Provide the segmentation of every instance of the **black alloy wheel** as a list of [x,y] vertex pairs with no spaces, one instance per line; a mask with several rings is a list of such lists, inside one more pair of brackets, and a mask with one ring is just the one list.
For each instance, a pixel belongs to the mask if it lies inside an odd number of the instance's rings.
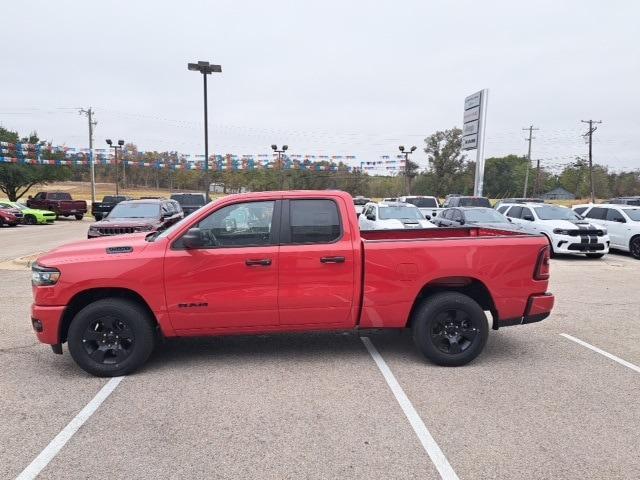
[[120,363],[126,359],[131,353],[135,345],[135,336],[129,325],[123,320],[109,315],[98,319],[90,323],[86,328],[82,336],[83,347],[88,356],[97,363],[109,365]]
[[31,214],[24,216],[24,223],[27,225],[36,225],[37,223],[36,217],[33,215],[29,215]]
[[430,338],[436,348],[443,353],[448,354],[455,354],[462,353],[470,347],[478,334],[478,329],[470,316],[465,311],[456,309],[449,309],[442,312],[435,317],[431,324]]
[[634,237],[630,243],[630,252],[632,256],[636,259],[640,259],[640,237]]

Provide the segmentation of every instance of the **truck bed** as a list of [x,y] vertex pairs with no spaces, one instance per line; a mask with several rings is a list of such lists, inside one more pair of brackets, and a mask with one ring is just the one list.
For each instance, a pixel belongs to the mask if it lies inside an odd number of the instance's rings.
[[529,295],[546,293],[547,282],[533,279],[534,267],[541,251],[549,242],[541,235],[532,235],[513,231],[474,227],[361,231],[364,265],[363,296],[360,326],[364,328],[401,327],[405,325],[417,298],[429,290],[448,289],[484,291],[491,300],[483,308],[492,312],[495,328],[524,315]]

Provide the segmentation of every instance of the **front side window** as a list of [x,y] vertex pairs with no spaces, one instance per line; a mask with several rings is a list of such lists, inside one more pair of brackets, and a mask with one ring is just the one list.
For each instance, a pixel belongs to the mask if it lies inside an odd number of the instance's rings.
[[311,200],[291,200],[289,206],[290,211],[289,216],[290,242],[295,244],[308,243],[330,243],[339,239],[341,235],[341,227],[340,218],[337,206],[335,202],[331,200]]
[[528,208],[527,207],[523,207],[521,213],[521,217],[519,217],[523,219],[526,217],[530,218],[534,218],[533,215],[532,211]]
[[576,207],[578,208],[574,208],[574,211],[579,214],[582,215],[583,213],[588,207]]
[[521,218],[522,208],[521,206],[514,206],[508,211],[507,216],[513,218]]
[[262,202],[247,202],[230,205],[217,210],[198,223],[197,227],[201,230],[202,237],[204,241],[204,247],[218,247],[259,246],[272,244],[272,223],[275,201],[264,201]]
[[600,207],[594,207],[586,214],[586,218],[597,219],[602,220],[606,219],[607,209]]
[[498,212],[504,214],[509,207],[507,206],[500,206],[502,207],[498,208]]

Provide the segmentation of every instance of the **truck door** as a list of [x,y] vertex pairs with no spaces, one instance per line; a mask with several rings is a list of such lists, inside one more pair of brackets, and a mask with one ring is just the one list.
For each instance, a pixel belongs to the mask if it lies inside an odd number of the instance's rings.
[[278,326],[277,294],[278,270],[278,227],[280,201],[239,202],[219,208],[197,224],[206,243],[202,248],[186,250],[178,239],[167,249],[164,266],[164,277],[167,307],[173,327],[177,330],[197,330],[232,329],[242,327]]
[[361,258],[355,258],[353,244],[355,238],[359,239],[359,232],[352,231],[346,216],[346,207],[340,198],[333,199],[297,199],[283,200],[280,239],[280,267],[278,273],[279,292],[278,299],[281,325],[322,325],[348,328],[353,326],[352,309],[354,304],[355,278],[356,271],[355,264]]

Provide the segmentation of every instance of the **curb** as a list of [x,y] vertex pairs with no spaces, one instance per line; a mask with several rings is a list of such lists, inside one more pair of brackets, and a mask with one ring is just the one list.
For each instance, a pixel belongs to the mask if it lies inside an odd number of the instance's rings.
[[38,257],[45,252],[37,252],[39,253],[31,254],[26,256],[20,257],[2,262],[0,262],[0,270],[29,270]]

